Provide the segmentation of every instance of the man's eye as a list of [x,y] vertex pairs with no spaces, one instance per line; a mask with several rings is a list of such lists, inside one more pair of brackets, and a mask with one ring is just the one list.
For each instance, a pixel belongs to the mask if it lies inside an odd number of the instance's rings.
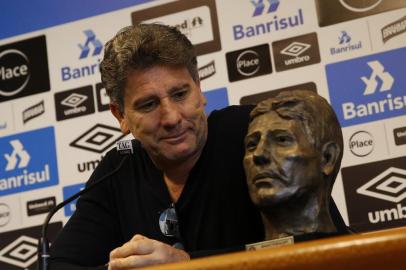
[[252,139],[248,139],[250,140],[247,140],[245,145],[247,150],[254,150],[256,147],[258,143],[257,140]]
[[187,89],[183,89],[175,92],[171,95],[173,99],[178,101],[183,100],[184,100],[189,92],[189,90]]
[[285,145],[289,145],[293,142],[293,138],[291,136],[287,135],[279,135],[274,138],[274,139],[278,144]]
[[153,110],[157,107],[157,102],[154,100],[151,100],[144,102],[136,106],[136,110],[143,112],[149,112]]

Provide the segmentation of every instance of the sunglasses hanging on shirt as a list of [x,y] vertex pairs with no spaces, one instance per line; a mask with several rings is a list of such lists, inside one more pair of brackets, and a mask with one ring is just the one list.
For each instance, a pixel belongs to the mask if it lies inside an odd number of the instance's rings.
[[179,240],[180,237],[179,230],[178,220],[174,204],[172,203],[169,208],[168,208],[161,213],[159,219],[159,226],[162,233],[164,235],[168,237],[174,237],[179,241],[172,245],[174,247],[180,249],[184,249],[183,245]]

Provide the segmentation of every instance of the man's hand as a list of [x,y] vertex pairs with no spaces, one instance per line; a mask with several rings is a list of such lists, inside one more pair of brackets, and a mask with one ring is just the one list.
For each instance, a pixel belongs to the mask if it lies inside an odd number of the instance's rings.
[[117,248],[110,252],[110,258],[108,270],[119,270],[128,269],[145,266],[166,263],[190,260],[190,256],[184,251],[173,247],[166,244],[146,237],[138,234],[129,241],[120,247]]

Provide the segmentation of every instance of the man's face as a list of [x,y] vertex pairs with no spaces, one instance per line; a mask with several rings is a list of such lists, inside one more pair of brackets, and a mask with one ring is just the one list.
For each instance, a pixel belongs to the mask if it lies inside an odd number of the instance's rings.
[[250,124],[246,138],[245,147],[244,167],[246,172],[248,185],[251,198],[256,205],[262,207],[272,206],[299,197],[305,193],[315,191],[322,183],[323,179],[320,164],[320,157],[308,139],[301,124],[296,120],[290,120],[282,118],[272,111],[256,117]]
[[202,94],[199,85],[192,78],[186,68],[166,66],[154,66],[145,70],[131,72],[128,77],[125,89],[123,121],[135,138],[139,140],[150,156],[159,165],[163,162],[170,163],[182,161],[199,154],[205,144],[207,131],[207,121],[204,111],[205,99]]

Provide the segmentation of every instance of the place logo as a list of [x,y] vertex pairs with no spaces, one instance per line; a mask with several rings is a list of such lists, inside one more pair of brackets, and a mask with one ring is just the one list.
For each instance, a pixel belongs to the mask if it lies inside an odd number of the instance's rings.
[[[304,24],[304,18],[302,9],[297,9],[296,13],[288,15],[290,16],[279,17],[276,13],[280,5],[280,0],[268,0],[266,5],[263,0],[252,0],[250,1],[246,0],[246,4],[251,3],[252,10],[251,16],[255,18],[259,18],[263,19],[260,23],[252,24],[237,24],[232,26],[234,40],[241,40],[246,38],[250,38],[267,34],[271,34],[280,31],[293,28],[300,26]],[[253,21],[251,20],[244,20],[247,21]]]
[[27,213],[28,216],[32,216],[47,213],[51,210],[56,206],[56,198],[54,197],[46,197],[48,198],[43,198],[35,200],[29,201],[26,203]]
[[70,90],[56,93],[54,96],[56,112],[56,117],[57,121],[60,121],[77,117],[91,114],[95,112],[93,92],[93,89],[91,85],[86,86]]
[[214,60],[207,64],[198,68],[198,72],[200,80],[201,81],[206,79],[212,76],[216,73],[215,62]]
[[[41,236],[41,232],[42,226],[36,226],[3,233],[0,234],[0,269],[5,270],[18,270],[16,269],[33,270],[38,269],[37,262],[38,252],[37,254],[38,243]],[[49,224],[47,233],[48,239],[52,244],[57,234],[62,228],[62,222],[58,222]]]
[[74,79],[78,79],[94,75],[99,74],[100,62],[101,61],[99,57],[103,49],[103,45],[101,41],[97,38],[95,33],[90,29],[88,29],[83,31],[85,38],[83,42],[78,44],[78,58],[83,61],[89,59],[86,64],[79,67],[62,66],[61,71],[61,80],[65,82],[65,81],[69,81]]
[[366,0],[362,1],[356,0],[331,0],[327,1],[323,0],[316,0],[316,8],[320,26],[326,26],[342,22],[360,18],[388,11],[402,8],[406,6],[406,2],[403,0]]
[[212,111],[217,110],[219,110],[228,106],[229,104],[229,100],[227,90],[227,88],[217,88],[219,89],[214,89],[204,92],[203,93],[204,97],[206,98],[207,104],[205,107],[205,111],[206,115],[209,115]]
[[102,124],[97,124],[86,131],[68,145],[72,146],[70,147],[75,147],[83,150],[90,151],[96,153],[103,153],[113,145],[119,140],[125,136],[118,127],[117,128]]
[[406,143],[406,127],[401,127],[393,130],[394,137],[395,143],[397,146],[401,145],[405,145]]
[[11,213],[10,208],[7,204],[3,203],[0,202],[0,228],[6,226],[8,224],[11,219]]
[[22,119],[24,124],[33,119],[40,116],[41,115],[45,112],[44,100],[43,100],[38,103],[33,105],[26,109],[22,112]]
[[228,72],[229,81],[232,82],[259,76],[271,73],[272,71],[271,61],[269,48],[269,44],[262,44],[260,45],[235,51],[226,53],[226,57]]
[[50,86],[48,66],[47,52],[45,35],[36,37],[13,43],[1,46],[0,47],[0,102],[14,99],[48,91],[50,90]]
[[[63,199],[66,200],[70,197],[79,192],[83,189],[85,188],[85,183],[78,183],[80,184],[76,184],[63,187]],[[76,207],[77,199],[76,199],[64,206],[64,214],[67,218],[68,217],[72,216],[76,209]]]
[[106,90],[102,83],[97,83],[95,87],[96,88],[96,92],[97,108],[99,112],[105,111],[109,110],[110,98],[108,95]]
[[276,71],[282,71],[286,70],[305,66],[313,64],[320,63],[320,55],[316,32],[303,35],[274,42],[272,44],[274,58]]
[[404,64],[406,60],[406,48],[402,48],[394,50],[349,60],[333,64],[326,65],[326,71],[331,103],[337,115],[342,127],[403,115],[406,107],[406,78],[404,75]]
[[305,83],[286,87],[268,91],[242,97],[240,100],[240,104],[245,105],[252,104],[250,105],[255,105],[264,100],[270,98],[275,97],[280,93],[285,91],[302,90],[306,90],[311,91],[315,93],[317,93],[317,88],[315,83],[313,82],[307,82],[309,83]]
[[367,131],[358,131],[351,135],[351,136],[349,140],[349,146],[350,152],[354,155],[358,157],[364,157],[370,154],[374,149],[374,139],[372,135],[372,134]]
[[154,22],[177,27],[183,34],[187,36],[194,46],[197,56],[210,53],[221,50],[221,44],[219,30],[217,13],[215,0],[196,0],[194,1],[184,0],[174,2],[156,6],[141,10],[136,11],[131,14],[133,26],[142,22],[146,23],[150,23]]
[[344,168],[341,171],[349,219],[350,227],[360,232],[395,227],[404,226],[406,221],[406,156],[392,159],[375,162]]
[[397,36],[406,32],[406,15],[398,20],[391,23],[385,26],[381,29],[383,43],[385,43],[389,40]]
[[56,152],[54,131],[53,127],[49,127],[0,138],[0,169],[1,173],[0,184],[0,196],[46,187],[58,184],[58,176]]
[[347,31],[343,30],[339,35],[338,38],[338,42],[337,46],[333,47],[330,47],[330,51],[329,49],[331,55],[336,55],[344,53],[351,52],[355,50],[358,50],[362,48],[362,41],[360,40],[356,42],[352,42],[352,37],[349,35]]

